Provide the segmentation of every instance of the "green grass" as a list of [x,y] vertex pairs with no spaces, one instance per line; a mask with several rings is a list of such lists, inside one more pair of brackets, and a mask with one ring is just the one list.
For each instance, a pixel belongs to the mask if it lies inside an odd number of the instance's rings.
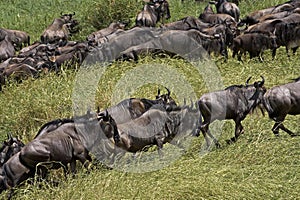
[[[275,137],[271,130],[273,122],[259,112],[255,112],[243,121],[245,132],[235,144],[227,145],[225,140],[233,136],[234,122],[227,121],[221,130],[212,133],[217,134],[222,133],[220,137],[221,149],[214,149],[208,154],[200,155],[200,151],[203,140],[202,136],[198,138],[192,138],[190,147],[186,153],[173,163],[161,170],[139,174],[107,169],[96,164],[88,174],[83,168],[74,178],[63,179],[62,170],[52,170],[49,179],[60,182],[57,187],[49,182],[44,182],[37,184],[25,184],[16,189],[15,199],[148,199],[299,199],[300,157],[299,137],[292,138],[281,132],[280,137]],[[77,71],[73,69],[64,69],[59,75],[53,74],[48,74],[36,80],[31,79],[25,80],[20,84],[12,83],[6,86],[0,96],[0,140],[5,139],[7,132],[11,132],[26,142],[30,141],[44,123],[57,118],[71,117],[73,113],[72,98]],[[265,62],[261,63],[257,60],[244,59],[244,64],[231,58],[225,64],[221,58],[212,57],[221,75],[224,86],[244,83],[250,75],[253,80],[259,80],[261,75],[265,76],[267,88],[289,82],[300,74],[299,52],[288,60],[282,47],[278,52],[276,60],[272,60],[269,52],[265,52]],[[88,6],[84,6],[80,0],[66,1],[19,1],[4,1],[0,6],[6,12],[1,12],[0,19],[4,27],[26,30],[37,40],[47,24],[62,11],[69,12],[75,11],[80,20],[86,19]],[[147,64],[152,65],[162,64],[169,70],[174,70],[183,76],[192,87],[198,98],[208,90],[201,75],[191,64],[181,59],[163,58],[152,59],[149,55],[136,63],[130,62],[116,62],[109,66],[100,80],[93,105],[105,108],[112,104],[116,84],[121,80],[125,81],[126,74],[140,66]],[[170,1],[171,6],[172,21],[188,15],[198,16],[206,4],[187,1],[182,8],[179,0]],[[241,2],[240,7],[243,16],[254,10],[284,2],[284,1],[245,1]],[[156,93],[157,87],[162,85],[157,83],[144,85],[131,92],[133,96],[147,97],[152,98]],[[299,116],[288,116],[284,124],[295,132],[300,134],[299,121]],[[81,32],[73,38],[84,38],[93,28],[85,22]],[[172,146],[167,144],[164,148],[167,156],[172,153]],[[180,86],[170,84],[171,91],[180,91]],[[182,102],[181,95],[174,93],[176,100]],[[8,192],[2,192],[0,199],[4,199]],[[162,77],[158,70],[154,77]],[[159,164],[159,160],[155,160],[153,164]],[[90,0],[84,2],[94,2]]]

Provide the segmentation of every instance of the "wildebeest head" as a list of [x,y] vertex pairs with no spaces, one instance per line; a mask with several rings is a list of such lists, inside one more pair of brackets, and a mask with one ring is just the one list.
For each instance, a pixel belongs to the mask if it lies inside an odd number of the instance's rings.
[[171,93],[169,89],[165,87],[167,91],[167,93],[165,94],[160,94],[160,89],[158,89],[158,94],[156,96],[156,100],[161,101],[161,105],[162,104],[169,106],[177,106],[177,105],[175,101],[170,95]]
[[24,143],[17,138],[12,136],[9,132],[8,135],[7,133],[8,139],[5,141],[4,141],[2,146],[0,150],[0,166],[1,166],[11,157],[15,154],[19,152],[20,151],[23,146],[24,148]]
[[98,113],[98,115],[97,117],[100,124],[100,126],[105,135],[109,138],[113,137],[113,138],[116,143],[119,142],[120,139],[119,134],[117,129],[117,125],[114,119],[109,114],[107,110],[105,110],[105,112]]
[[245,88],[252,92],[246,93],[245,94],[246,98],[248,98],[248,100],[253,101],[253,102],[250,109],[250,113],[253,112],[253,111],[256,107],[262,103],[263,99],[263,95],[265,94],[266,90],[265,86],[264,88],[264,83],[265,81],[263,76],[261,76],[262,80],[260,81],[255,82],[251,85],[249,85],[249,79],[250,81],[251,77],[248,78],[246,82]]
[[66,21],[64,22],[69,22],[73,19],[72,18],[75,14],[75,12],[74,12],[71,14],[72,13],[68,14],[63,14],[61,11],[61,15],[60,18],[64,20]]
[[159,1],[155,3],[155,8],[158,13],[159,13],[159,17],[158,21],[160,18],[165,19],[163,18],[167,19],[171,18],[169,7],[169,5],[167,1],[165,0],[161,1]]

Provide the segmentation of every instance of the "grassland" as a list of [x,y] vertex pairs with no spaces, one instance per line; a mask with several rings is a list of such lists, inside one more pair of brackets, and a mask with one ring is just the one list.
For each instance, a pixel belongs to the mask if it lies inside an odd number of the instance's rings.
[[[298,137],[291,138],[286,133],[281,133],[280,137],[275,137],[271,131],[273,122],[267,117],[258,112],[247,117],[243,122],[245,132],[235,144],[227,145],[225,140],[232,136],[234,128],[233,122],[228,121],[218,133],[223,132],[220,137],[221,149],[214,149],[206,155],[200,155],[203,138],[192,138],[190,146],[186,153],[173,163],[161,170],[139,174],[107,169],[97,165],[88,173],[83,169],[73,178],[63,179],[61,171],[53,171],[49,179],[61,180],[57,187],[48,182],[44,182],[37,184],[26,184],[16,189],[15,199],[148,199],[299,199],[300,168],[299,164],[300,146]],[[59,74],[47,74],[38,79],[27,79],[20,84],[10,83],[0,95],[0,141],[5,138],[7,132],[11,132],[26,142],[32,139],[41,125],[50,120],[58,118],[71,117],[73,113],[72,98],[77,71],[73,69],[63,69]],[[76,12],[76,16],[82,23],[81,32],[72,38],[77,40],[84,39],[87,34],[95,29],[89,23],[89,16],[93,11],[93,5],[100,5],[91,0],[84,1],[78,0],[69,1],[23,0],[11,0],[2,3],[0,16],[2,27],[25,30],[31,34],[33,41],[38,39],[44,28],[61,12]],[[275,60],[271,59],[270,51],[265,53],[265,61],[262,63],[255,59],[251,60],[247,59],[243,63],[231,58],[225,64],[221,58],[213,57],[212,59],[220,72],[224,86],[243,83],[251,75],[256,81],[262,74],[265,78],[267,88],[288,82],[300,74],[299,52],[288,60],[282,47]],[[203,82],[203,78],[191,64],[181,59],[144,57],[138,63],[128,62],[116,62],[109,66],[102,77],[98,87],[94,105],[104,108],[110,105],[116,84],[127,72],[145,64],[152,65],[159,63],[175,69],[186,78],[193,88],[198,98],[208,90]],[[206,4],[189,1],[182,5],[179,0],[170,1],[172,18],[171,22],[188,15],[198,16]],[[283,0],[277,1],[241,1],[240,6],[243,16],[254,10],[284,2]],[[138,89],[133,95],[152,98],[156,94],[157,84],[152,84]],[[299,122],[299,116],[288,116],[285,125],[297,133],[300,133]],[[4,199],[7,193],[3,192],[0,197]],[[171,90],[176,91],[176,87],[172,85]],[[165,145],[166,150],[172,145]]]

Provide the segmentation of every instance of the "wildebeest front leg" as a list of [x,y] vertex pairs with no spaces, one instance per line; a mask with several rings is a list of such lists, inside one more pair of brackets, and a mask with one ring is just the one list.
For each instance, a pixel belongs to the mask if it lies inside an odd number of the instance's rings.
[[155,138],[158,149],[158,153],[160,158],[164,157],[163,156],[162,147],[163,149],[163,142],[161,136],[156,136]]

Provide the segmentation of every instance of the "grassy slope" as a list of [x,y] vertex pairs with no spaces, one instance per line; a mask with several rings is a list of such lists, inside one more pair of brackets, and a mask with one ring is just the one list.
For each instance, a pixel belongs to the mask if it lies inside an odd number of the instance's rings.
[[[267,118],[258,113],[247,117],[244,121],[245,134],[241,136],[238,142],[232,145],[227,145],[224,140],[232,136],[233,132],[233,122],[226,122],[220,140],[222,146],[221,150],[214,150],[205,156],[199,156],[199,150],[203,141],[202,137],[193,139],[193,144],[187,153],[173,164],[162,170],[140,174],[128,173],[104,169],[100,167],[87,174],[80,170],[77,178],[70,178],[55,187],[46,183],[40,188],[36,186],[28,185],[19,188],[16,195],[16,199],[124,199],[154,199],[158,198],[167,199],[265,199],[298,199],[300,174],[299,165],[299,138],[291,138],[283,132],[279,138],[275,138],[270,129],[274,123]],[[52,119],[72,116],[72,103],[71,99],[74,79],[76,74],[73,70],[65,70],[59,76],[51,74],[37,80],[26,80],[21,85],[9,85],[0,96],[0,134],[4,137],[9,130],[27,142],[33,137],[42,124]],[[288,60],[281,48],[276,60],[272,61],[269,52],[265,56],[266,60],[263,64],[255,60],[248,60],[243,63],[230,59],[227,64],[216,58],[216,63],[221,73],[225,85],[243,83],[250,75],[256,79],[261,75],[265,76],[267,88],[290,81],[290,79],[299,76],[300,72],[298,55]],[[62,11],[76,12],[81,20],[86,17],[76,10],[82,1],[52,1],[51,5],[45,1],[9,1],[0,5],[11,12],[1,12],[1,20],[5,27],[27,30],[37,39],[45,26],[55,16]],[[104,107],[109,105],[113,87],[123,74],[137,65],[130,63],[116,63],[109,68],[99,86],[99,94],[95,104]],[[142,60],[137,64],[152,63],[162,63],[170,65],[184,73],[195,90],[198,97],[207,90],[201,82],[201,78],[191,66],[180,60],[166,59],[151,60],[149,57]],[[203,5],[189,2],[185,5],[187,9],[182,9],[179,1],[172,1],[172,21],[188,15],[198,16]],[[276,4],[285,1],[253,1],[256,3],[248,3],[251,1],[243,1],[240,6],[243,15],[253,10]],[[299,134],[299,117],[289,116],[285,124]],[[152,97],[156,86],[154,86],[137,91],[136,95]],[[86,26],[78,37],[82,39],[91,28]],[[34,9],[34,18],[28,14],[28,9]],[[54,172],[52,177],[56,180],[62,175]],[[16,17],[16,13],[23,13],[22,17]],[[82,11],[88,9],[81,6]],[[5,192],[0,197],[4,198]],[[167,144],[165,148],[171,148]]]

